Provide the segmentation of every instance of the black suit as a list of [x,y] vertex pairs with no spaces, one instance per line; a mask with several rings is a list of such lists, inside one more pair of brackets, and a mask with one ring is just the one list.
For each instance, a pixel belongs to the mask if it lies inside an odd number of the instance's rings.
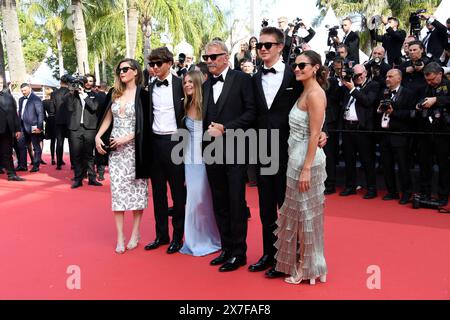
[[[392,134],[386,133],[381,136],[380,144],[381,160],[386,186],[389,193],[393,194],[397,193],[395,169],[395,163],[398,162],[399,176],[403,193],[411,193],[410,160],[410,151],[409,153],[410,138],[408,135],[398,134]],[[406,132],[410,131],[412,124],[411,112],[414,110],[417,102],[413,93],[404,87],[400,87],[398,92],[392,96],[393,106],[394,111],[389,115],[389,124],[388,128],[383,128],[381,124],[383,115],[378,117],[378,128],[383,131],[399,133],[400,132]]]
[[11,94],[7,90],[2,90],[0,93],[0,157],[0,163],[7,171],[8,176],[15,176],[12,154],[13,142],[15,133],[21,131],[20,119],[17,114],[17,108],[15,100]]
[[[185,180],[183,164],[174,164],[171,158],[172,149],[179,143],[175,141],[171,141],[172,134],[156,134],[153,130],[153,126],[155,119],[155,107],[153,98],[156,82],[150,83],[149,92],[150,105],[149,115],[150,119],[149,123],[151,132],[153,132],[151,145],[153,158],[151,178],[156,228],[156,237],[162,241],[169,241],[168,214],[167,183],[169,183],[175,211],[172,217],[173,235],[172,241],[177,242],[181,242],[184,234],[184,225],[186,194],[184,183]],[[177,128],[183,128],[182,122],[185,114],[183,104],[184,96],[182,86],[182,80],[175,76],[169,75],[172,79],[173,106]]]
[[347,60],[352,61],[354,61],[355,64],[359,64],[359,48],[360,40],[359,36],[356,32],[352,31],[350,31],[348,35],[345,37],[344,35],[344,39],[343,44],[345,44],[349,49],[348,53]]
[[[283,51],[283,60],[287,63],[292,62],[294,61],[289,61],[290,59],[289,58],[292,53],[292,51],[291,53],[293,37],[288,35],[290,30],[288,28],[285,33],[285,45]],[[299,45],[303,42],[309,43],[308,42],[315,36],[316,32],[311,28],[307,29],[308,34],[309,35],[304,38],[300,38],[300,43],[296,44]]]
[[[359,91],[355,89],[351,95],[349,90],[346,90],[343,101],[341,113],[341,125],[344,130],[373,130],[373,116],[378,105],[380,88],[378,82],[373,81],[365,84]],[[346,180],[346,188],[355,190],[357,185],[356,176],[356,161],[358,153],[361,162],[364,169],[368,191],[376,191],[376,179],[374,159],[375,153],[373,139],[372,135],[361,133],[345,132],[341,135],[343,141],[342,145],[345,162]],[[351,98],[355,99],[355,107],[358,120],[356,123],[351,123],[344,119],[345,113],[348,107]]]
[[[432,25],[436,28],[430,32],[430,35],[428,41],[428,45],[426,46],[426,50],[427,54],[431,54],[434,60],[439,60],[442,55],[445,48],[447,44],[448,39],[446,26],[445,26],[437,20],[435,19]],[[425,41],[426,37],[422,40]]]
[[55,118],[56,126],[56,150],[57,166],[61,166],[63,162],[64,144],[65,138],[68,138],[69,134],[67,127],[68,117],[68,112],[67,107],[65,103],[65,99],[66,95],[70,94],[69,89],[62,87],[51,94],[51,99],[55,109],[56,114]]
[[[426,87],[426,83],[425,78],[423,72],[423,68],[420,72],[415,71],[415,70],[411,73],[406,72],[406,69],[412,65],[412,61],[408,60],[401,65],[399,69],[401,70],[403,74],[402,85],[410,90],[414,94],[416,98],[422,97],[425,93]],[[431,62],[432,62],[428,57],[424,56],[422,59],[425,66]]]
[[371,38],[376,41],[381,42],[383,47],[386,51],[388,59],[388,63],[392,66],[394,63],[398,65],[400,63],[402,55],[402,49],[404,41],[406,37],[406,32],[403,30],[395,30],[389,27],[384,35],[377,35],[375,30],[370,30]]
[[[81,99],[77,92],[73,94],[70,94],[65,97],[65,102],[68,112],[68,119],[69,141],[70,151],[75,173],[75,181],[81,182],[85,173],[87,171],[90,181],[96,181],[96,175],[94,169],[94,158],[95,138],[97,126],[97,116],[98,102],[95,95],[91,93],[88,97],[84,99],[85,107],[83,113],[83,109]],[[80,122],[83,118],[83,124]]]
[[[267,142],[261,141],[267,146],[268,154],[273,161],[277,161],[279,165],[278,172],[273,175],[263,175],[260,170],[274,164],[263,164],[258,160],[258,186],[260,214],[262,224],[263,244],[264,255],[268,255],[273,261],[276,250],[274,246],[276,239],[274,232],[276,228],[277,211],[283,205],[286,191],[286,174],[288,159],[289,117],[289,113],[300,95],[303,89],[301,82],[296,81],[295,76],[290,67],[286,65],[282,84],[270,108],[268,107],[263,88],[262,81],[263,74],[260,70],[253,78],[253,85],[255,94],[256,114],[256,130],[264,130],[267,134]],[[278,142],[279,148],[278,153],[271,152],[271,136],[272,130],[278,130],[279,134],[279,138]]]
[[[236,156],[233,163],[226,162],[227,154],[224,146],[224,164],[215,163],[206,165],[207,173],[211,188],[215,214],[221,238],[222,250],[233,257],[246,257],[247,215],[245,199],[245,187],[246,165],[236,163]],[[223,89],[217,103],[214,102],[213,95],[212,76],[203,84],[203,108],[204,130],[213,122],[223,124],[227,130],[232,129],[241,129],[245,130],[251,127],[255,119],[255,108],[252,81],[251,77],[241,72],[229,69],[226,75]],[[221,139],[225,147],[228,132]],[[210,144],[204,142],[204,147]]]

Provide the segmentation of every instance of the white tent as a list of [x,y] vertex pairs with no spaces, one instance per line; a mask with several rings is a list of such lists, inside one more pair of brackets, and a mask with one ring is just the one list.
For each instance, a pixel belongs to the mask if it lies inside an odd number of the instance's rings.
[[[329,32],[326,26],[330,27],[339,26],[341,25],[333,9],[330,6],[321,24],[318,28],[315,28],[316,34],[314,38],[309,42],[309,44],[313,50],[321,54],[323,61],[325,61],[325,51],[335,51],[333,47],[327,46]],[[360,63],[367,61],[369,58],[364,52],[360,50]],[[341,28],[339,27],[338,31],[338,35],[341,40],[343,38],[344,34]],[[352,28],[356,27],[352,24]]]
[[30,78],[28,82],[32,85],[40,86],[57,87],[59,86],[60,82],[54,77],[53,72],[54,72],[47,63],[47,59],[53,55],[52,51],[49,47],[45,58],[37,69]]
[[[442,0],[440,4],[436,10],[433,14],[430,14],[433,16],[440,22],[444,25],[446,25],[446,21],[450,16],[450,0]],[[425,25],[421,31],[421,39],[423,39],[426,35],[428,30]]]

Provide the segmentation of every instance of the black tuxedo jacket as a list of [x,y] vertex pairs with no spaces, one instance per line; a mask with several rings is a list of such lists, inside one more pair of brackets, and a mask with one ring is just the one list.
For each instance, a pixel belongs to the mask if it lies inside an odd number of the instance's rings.
[[349,52],[348,55],[347,60],[353,61],[356,63],[354,64],[359,64],[359,48],[360,40],[359,36],[356,32],[352,31],[350,31],[350,32],[343,43],[349,48]]
[[51,100],[54,106],[54,107],[56,114],[56,124],[59,125],[66,125],[68,121],[68,112],[67,107],[65,104],[65,100],[66,96],[70,93],[69,89],[65,88],[66,87],[61,87],[61,88],[51,93]]
[[[65,95],[65,103],[67,107],[68,113],[68,121],[67,125],[69,130],[75,131],[79,129],[81,124],[82,110],[83,110],[81,101],[79,96],[77,93]],[[96,130],[98,121],[97,115],[98,103],[96,97],[92,95],[90,97],[88,94],[88,97],[84,99],[85,105],[84,116],[83,120],[84,126],[88,129],[92,130]]]
[[[180,128],[184,128],[183,119],[185,114],[184,107],[184,95],[182,85],[182,80],[177,77],[172,75],[172,79],[173,105],[174,105],[177,127]],[[149,87],[149,109],[150,129],[152,133],[153,124],[154,120],[153,107],[153,92],[156,82],[152,82]]]
[[427,53],[432,54],[433,59],[436,60],[440,59],[447,44],[448,39],[447,32],[447,28],[441,23],[435,19],[432,24],[435,28],[431,33],[428,44],[427,49]]
[[[32,129],[31,130],[32,126],[37,126],[42,131],[44,127],[43,123],[45,118],[42,100],[32,91],[29,98],[28,97],[28,102],[22,118],[22,122],[23,128],[27,133],[31,133]],[[22,114],[22,110],[25,105],[25,98],[21,97],[19,100],[19,116],[23,115]]]
[[328,79],[329,83],[329,86],[327,90],[326,89],[327,104],[325,122],[326,126],[330,129],[336,129],[338,126],[342,107],[341,102],[343,99],[345,92],[343,86],[339,86],[339,80],[335,77],[331,77],[333,78]]
[[289,136],[289,114],[297,100],[300,96],[303,90],[302,82],[296,81],[295,76],[290,67],[286,65],[282,84],[276,95],[270,110],[268,107],[262,85],[262,71],[260,71],[253,76],[253,87],[255,95],[256,113],[256,118],[255,127],[258,129],[268,129],[266,130],[278,129],[280,134],[280,151],[287,151],[287,143]]
[[0,91],[0,134],[8,133],[12,135],[17,132],[21,132],[20,119],[17,113],[17,106],[15,100],[11,94],[5,90]]
[[379,101],[380,87],[379,83],[375,81],[372,81],[365,84],[364,87],[359,90],[354,90],[351,95],[350,92],[347,88],[345,91],[340,117],[343,124],[346,109],[351,97],[355,97],[356,101],[355,105],[360,129],[373,130],[373,116],[378,106]]
[[400,30],[394,31],[390,26],[384,35],[377,35],[375,30],[371,30],[370,32],[372,39],[382,43],[382,45],[387,52],[388,62],[391,66],[395,63],[396,65],[400,64],[402,54],[401,50],[406,37],[406,33],[404,30]]

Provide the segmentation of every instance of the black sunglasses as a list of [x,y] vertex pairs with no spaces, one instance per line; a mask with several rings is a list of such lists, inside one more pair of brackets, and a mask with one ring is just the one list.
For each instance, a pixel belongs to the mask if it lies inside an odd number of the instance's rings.
[[271,49],[273,45],[277,45],[280,43],[266,42],[264,43],[257,43],[256,46],[257,49],[260,50],[264,47],[266,50],[270,50]]
[[220,56],[226,55],[226,53],[222,53],[218,54],[204,55],[202,55],[202,57],[204,61],[208,61],[208,59],[211,59],[211,61],[216,61],[216,59]]
[[292,66],[291,66],[293,71],[294,71],[298,68],[297,67],[301,70],[306,69],[304,68],[308,65],[313,65],[312,63],[308,63],[302,62],[298,64],[296,63],[292,64]]
[[152,61],[154,62],[149,62],[148,65],[152,68],[156,67],[155,66],[155,65],[159,68],[163,67],[161,66],[166,62],[162,61]]
[[126,73],[131,69],[132,70],[136,70],[135,68],[129,67],[125,67],[121,68],[118,68],[117,70],[117,74]]

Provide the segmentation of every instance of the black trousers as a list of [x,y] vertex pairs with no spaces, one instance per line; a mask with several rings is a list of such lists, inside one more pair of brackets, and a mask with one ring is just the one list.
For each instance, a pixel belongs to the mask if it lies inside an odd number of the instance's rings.
[[[344,132],[342,135],[342,146],[345,162],[346,188],[356,189],[357,183],[357,175],[356,166],[357,156],[358,154],[364,170],[367,190],[376,191],[376,177],[374,156],[374,146],[372,138],[369,134],[348,132]],[[344,125],[344,130],[357,130],[359,126],[351,125]]]
[[16,174],[14,168],[12,153],[13,147],[13,143],[14,139],[12,135],[12,133],[7,132],[5,133],[1,133],[0,136],[0,165],[4,168],[6,169],[8,176],[15,176]]
[[278,209],[280,209],[284,203],[286,191],[286,185],[287,157],[280,158],[279,163],[279,171],[274,175],[261,175],[261,166],[258,167],[258,188],[260,212],[260,216],[262,225],[263,247],[263,254],[270,256],[273,260],[275,257],[276,249],[274,245],[277,239],[274,232],[277,227],[276,223],[278,216]]
[[70,131],[69,136],[69,140],[70,152],[72,156],[73,163],[75,176],[75,181],[82,181],[85,174],[87,172],[90,181],[96,181],[96,175],[94,169],[94,153],[96,130],[87,129],[82,125],[78,130]]
[[247,233],[247,216],[245,196],[245,180],[247,172],[247,165],[218,164],[206,165],[207,173],[212,192],[213,206],[217,223],[221,238],[222,250],[230,254],[234,257],[245,257],[247,249],[246,241]]
[[436,161],[439,169],[438,188],[438,197],[447,199],[449,194],[450,178],[449,144],[450,140],[448,136],[431,135],[425,136],[419,136],[418,141],[419,154],[420,176],[420,190],[421,194],[430,196],[432,191],[432,178],[433,172],[434,156],[436,157]]
[[168,222],[169,218],[168,211],[167,184],[169,184],[170,188],[175,212],[172,217],[173,234],[172,241],[182,242],[184,230],[186,195],[184,167],[184,164],[177,165],[173,163],[171,156],[173,148],[179,143],[171,140],[171,135],[163,136],[153,135],[152,143],[153,157],[152,170],[151,177],[153,200],[156,228],[156,237],[164,241],[170,240]]
[[[326,166],[327,178],[325,182],[326,187],[333,188],[336,186],[336,175],[337,167],[339,163],[339,146],[340,132],[330,132],[328,136],[328,141],[325,147],[324,146],[324,151],[326,155]],[[327,129],[337,129],[337,126],[329,125]]]
[[380,142],[381,162],[383,170],[386,187],[389,193],[396,193],[398,192],[396,180],[395,165],[397,162],[399,178],[401,185],[401,191],[404,193],[411,193],[411,186],[410,163],[409,148],[410,144],[409,137],[389,134],[385,134],[380,137]]
[[69,133],[66,125],[56,125],[56,152],[57,166],[61,166],[63,162],[64,148],[64,140],[69,137]]
[[27,168],[27,158],[28,146],[31,142],[33,149],[34,153],[33,162],[33,167],[39,167],[41,162],[42,149],[40,144],[42,140],[40,135],[36,134],[28,133],[23,130],[22,135],[18,141],[19,157],[18,155],[19,163],[19,167]]

